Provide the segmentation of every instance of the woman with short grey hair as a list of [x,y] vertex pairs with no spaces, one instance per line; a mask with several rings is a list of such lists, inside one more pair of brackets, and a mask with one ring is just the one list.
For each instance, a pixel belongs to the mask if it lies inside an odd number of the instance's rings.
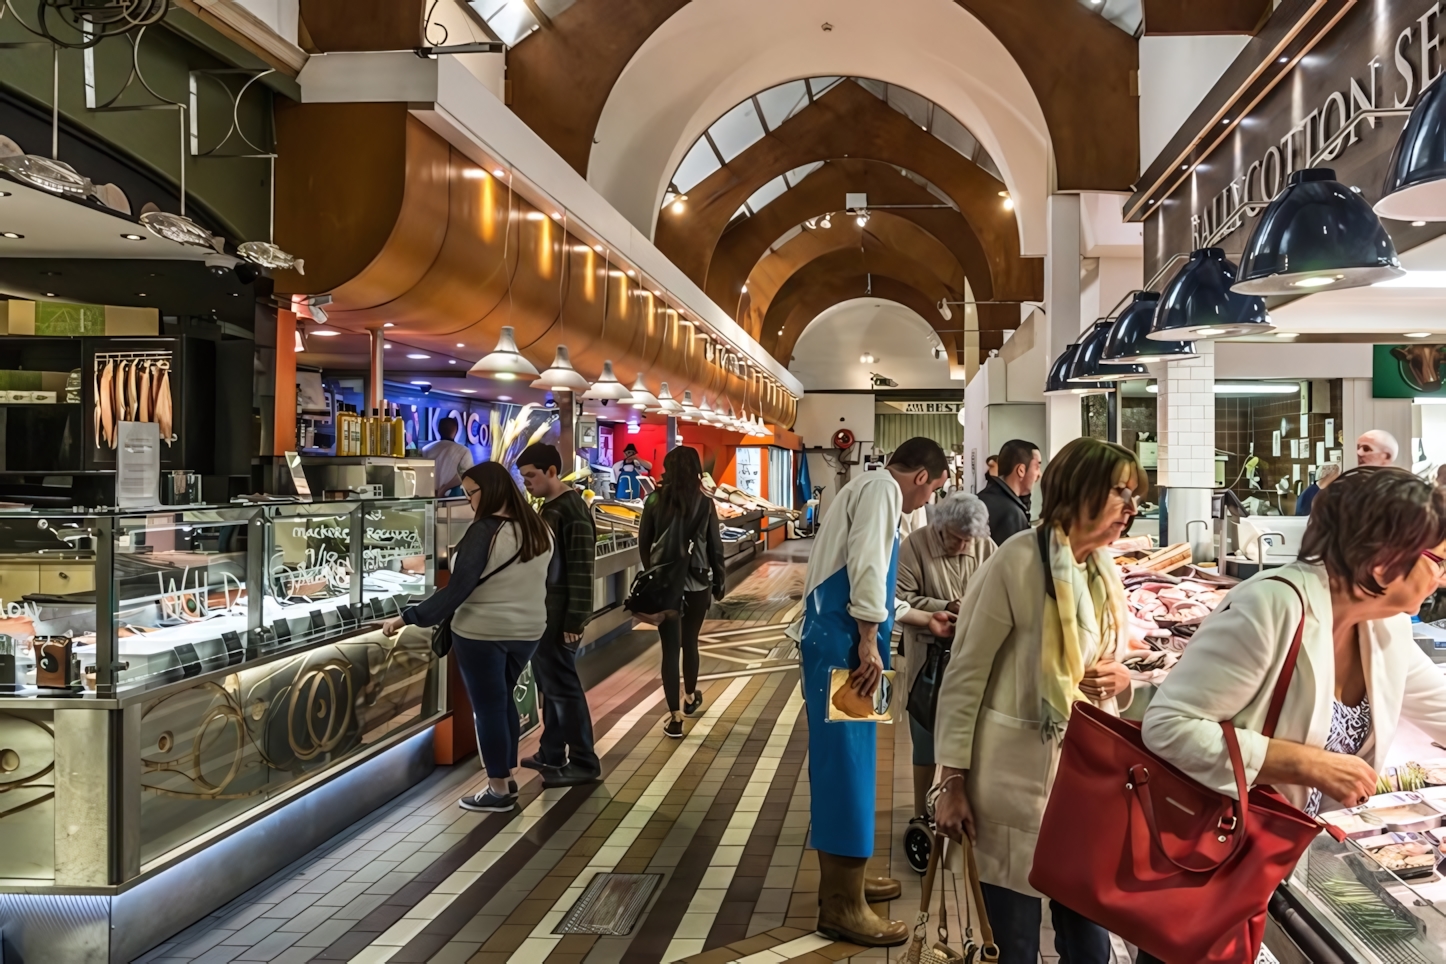
[[[949,611],[956,614],[969,579],[996,548],[990,537],[988,508],[973,494],[956,492],[929,507],[929,524],[912,532],[899,549],[896,595],[912,607],[927,612]],[[934,782],[935,762],[931,720],[919,721],[909,717],[913,748],[915,817],[925,817],[925,795]],[[926,628],[904,627],[903,649],[907,671],[907,693],[911,691],[925,663],[930,645],[949,647],[953,640],[934,637]]]

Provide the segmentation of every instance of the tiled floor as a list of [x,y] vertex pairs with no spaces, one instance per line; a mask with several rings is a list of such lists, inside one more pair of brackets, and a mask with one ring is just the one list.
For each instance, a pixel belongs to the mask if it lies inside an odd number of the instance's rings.
[[[806,763],[807,729],[795,663],[784,658],[783,624],[798,610],[806,545],[791,544],[759,565],[704,628],[705,709],[680,741],[665,738],[656,646],[589,689],[605,779],[598,785],[543,791],[532,771],[519,771],[520,809],[510,814],[473,814],[458,809],[456,800],[482,783],[475,761],[435,772],[428,780],[277,875],[138,960],[147,964],[220,964],[235,961],[299,964],[312,961],[567,964],[649,964],[686,959],[700,964],[902,960],[904,947],[886,952],[832,943],[814,934],[818,883],[817,854],[807,848],[810,792]],[[889,909],[912,922],[920,883],[904,861],[900,840],[912,808],[908,729],[880,725],[875,873],[889,872],[903,882],[904,898]],[[663,879],[631,934],[619,937],[551,933],[597,872],[658,873]],[[946,878],[951,930],[958,935],[958,892]],[[524,741],[523,754],[535,750],[536,734]]]

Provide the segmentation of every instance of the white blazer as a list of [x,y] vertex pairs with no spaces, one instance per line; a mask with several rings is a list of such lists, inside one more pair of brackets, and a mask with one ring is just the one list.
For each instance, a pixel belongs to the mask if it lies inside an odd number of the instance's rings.
[[[1331,599],[1325,566],[1299,562],[1258,574],[1230,591],[1218,610],[1205,620],[1143,715],[1143,738],[1151,750],[1204,784],[1234,797],[1235,785],[1219,721],[1232,720],[1238,731],[1248,785],[1253,785],[1264,761],[1269,740],[1262,733],[1271,696],[1302,613],[1296,592],[1276,579],[1283,578],[1301,590],[1306,606],[1302,646],[1274,737],[1322,749],[1329,733],[1335,692]],[[1358,632],[1374,730],[1359,754],[1378,772],[1385,763],[1401,717],[1415,723],[1433,739],[1446,743],[1446,675],[1414,643],[1408,615],[1363,623]],[[1299,807],[1305,802],[1309,787],[1279,786],[1280,791]]]

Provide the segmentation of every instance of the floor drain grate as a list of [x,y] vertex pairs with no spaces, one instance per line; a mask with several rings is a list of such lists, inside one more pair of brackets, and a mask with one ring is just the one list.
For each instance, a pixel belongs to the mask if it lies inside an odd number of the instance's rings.
[[613,936],[629,935],[663,875],[657,874],[632,874],[598,873],[593,878],[583,893],[552,932],[557,935],[579,934]]

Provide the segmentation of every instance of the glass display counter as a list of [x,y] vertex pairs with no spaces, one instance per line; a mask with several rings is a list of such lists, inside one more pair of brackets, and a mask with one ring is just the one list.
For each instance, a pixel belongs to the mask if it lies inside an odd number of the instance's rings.
[[105,893],[196,853],[258,816],[297,798],[311,782],[335,773],[421,730],[443,711],[429,632],[410,627],[394,639],[381,634],[379,621],[434,587],[436,515],[431,500],[382,500],[297,504],[174,508],[96,515],[0,513],[0,891],[52,887]]

